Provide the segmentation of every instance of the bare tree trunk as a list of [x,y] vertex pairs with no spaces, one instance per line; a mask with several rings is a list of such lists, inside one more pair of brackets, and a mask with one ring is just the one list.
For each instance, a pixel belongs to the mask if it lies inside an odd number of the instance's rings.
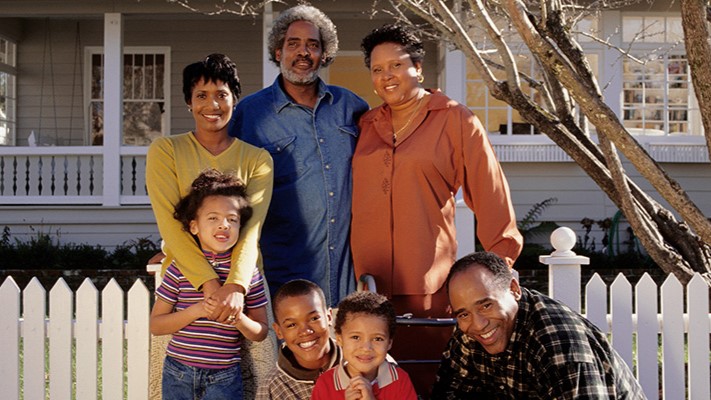
[[688,62],[689,62],[694,90],[698,101],[704,128],[709,157],[711,160],[711,67],[711,47],[709,43],[709,33],[707,25],[707,18],[709,11],[709,3],[704,0],[681,0],[682,23],[684,30],[684,39]]

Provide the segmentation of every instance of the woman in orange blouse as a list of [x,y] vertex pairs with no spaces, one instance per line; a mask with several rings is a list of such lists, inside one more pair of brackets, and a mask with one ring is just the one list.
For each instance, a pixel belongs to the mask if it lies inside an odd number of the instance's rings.
[[[398,314],[409,312],[415,317],[447,317],[448,298],[442,284],[456,258],[457,246],[454,222],[455,194],[462,188],[464,201],[476,214],[477,237],[484,248],[499,255],[512,265],[522,249],[522,237],[518,231],[507,182],[482,125],[469,109],[448,98],[438,90],[427,90],[422,87],[423,44],[411,31],[399,25],[386,25],[366,35],[361,44],[375,91],[385,103],[364,115],[359,122],[361,133],[353,159],[352,247],[356,276],[368,273],[375,277],[377,290],[392,299]],[[401,340],[392,352],[395,359],[422,358],[438,359],[451,332],[440,328],[424,328],[416,333],[407,336],[416,339],[418,347]],[[417,350],[417,354],[406,352],[407,347]],[[431,352],[422,353],[423,347]]]

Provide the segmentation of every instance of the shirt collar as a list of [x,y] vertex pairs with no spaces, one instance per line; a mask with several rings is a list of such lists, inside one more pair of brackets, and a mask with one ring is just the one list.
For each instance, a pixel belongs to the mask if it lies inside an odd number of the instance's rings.
[[[395,364],[393,364],[385,360],[378,368],[378,372],[376,378],[377,385],[381,389],[398,380],[398,372]],[[348,386],[351,379],[346,370],[346,365],[347,363],[344,359],[338,366],[334,374],[334,385],[337,390],[345,390]]]
[[296,360],[291,350],[283,343],[278,355],[277,368],[293,379],[310,383],[314,383],[320,375],[327,370],[332,368],[340,363],[342,357],[340,348],[334,340],[329,338],[331,348],[330,355],[330,361],[324,368],[317,370],[311,370],[301,367]]
[[528,325],[527,322],[531,312],[531,304],[530,299],[531,293],[525,288],[521,287],[521,297],[518,302],[518,310],[512,336],[506,351],[511,351],[513,342],[514,344],[522,336],[524,327]]
[[[275,112],[280,113],[285,108],[291,105],[298,106],[283,89],[281,83],[282,75],[279,73],[272,86],[272,91],[274,102]],[[317,106],[323,100],[327,101],[329,105],[333,105],[334,97],[328,86],[323,81],[320,77],[317,77],[318,85],[318,97]]]
[[[451,107],[457,103],[450,99],[438,89],[425,89],[430,93],[430,97],[423,107],[417,112],[420,114],[435,110],[445,109]],[[391,123],[391,114],[390,107],[384,103],[362,116],[364,121],[377,121],[381,119],[385,121],[389,124]]]

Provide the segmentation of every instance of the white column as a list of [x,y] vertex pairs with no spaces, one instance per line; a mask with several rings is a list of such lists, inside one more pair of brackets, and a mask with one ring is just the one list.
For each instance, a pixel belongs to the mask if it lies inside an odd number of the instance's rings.
[[446,95],[450,98],[466,106],[466,61],[463,53],[459,50],[451,50],[445,49],[445,55],[444,60],[445,64],[443,81],[440,86]]
[[[622,116],[622,88],[623,84],[622,63],[622,56],[618,50],[608,46],[603,47],[602,60],[600,67],[599,86],[604,90],[603,94],[605,102],[618,116],[621,120]],[[620,11],[602,11],[599,22],[600,32],[599,37],[608,39],[611,44],[620,48],[622,47],[622,20]]]
[[120,150],[122,142],[123,114],[123,38],[122,17],[121,13],[105,13],[104,18],[104,111],[103,168],[103,206],[120,206]]
[[576,237],[573,230],[566,227],[559,227],[551,235],[551,243],[555,251],[548,256],[540,256],[539,260],[541,263],[549,266],[549,295],[554,298],[562,302],[575,311],[580,312],[581,308],[581,265],[589,265],[589,258],[584,256],[577,256],[572,250],[576,241]]
[[262,30],[263,52],[262,51],[263,59],[262,63],[263,87],[267,87],[271,85],[279,73],[279,69],[270,59],[268,47],[268,36],[273,24],[274,14],[271,2],[268,2],[264,7],[263,21],[262,25],[263,31]]

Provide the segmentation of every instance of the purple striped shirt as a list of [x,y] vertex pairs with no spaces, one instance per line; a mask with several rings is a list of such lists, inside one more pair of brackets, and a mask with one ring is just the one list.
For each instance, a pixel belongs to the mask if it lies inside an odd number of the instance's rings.
[[[238,364],[241,359],[241,334],[234,325],[223,324],[204,318],[200,318],[175,333],[167,348],[167,354],[182,363],[188,365],[201,368],[216,369],[226,368]],[[167,269],[160,286],[156,291],[157,296],[164,301],[174,306],[174,311],[183,310],[204,299],[203,293],[196,290],[173,263]],[[268,301],[264,291],[264,281],[257,267],[255,267],[251,282],[245,298],[245,309],[252,309],[266,306]],[[214,255],[210,253],[205,254],[212,264],[222,284],[229,273],[231,252]]]

